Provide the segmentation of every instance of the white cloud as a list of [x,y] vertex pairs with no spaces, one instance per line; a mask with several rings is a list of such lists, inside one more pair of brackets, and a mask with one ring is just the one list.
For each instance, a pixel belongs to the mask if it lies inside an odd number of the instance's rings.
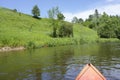
[[100,13],[101,12],[105,12],[110,15],[120,15],[120,4],[113,4],[115,5],[110,5],[103,7],[99,8]]
[[94,10],[87,10],[89,11],[85,11],[76,13],[63,13],[65,17],[66,22],[67,21],[71,21],[73,17],[77,16],[75,17],[84,19],[88,18],[89,15],[94,13]]
[[95,9],[98,9],[99,13],[101,13],[105,12],[110,15],[120,15],[120,4],[113,4],[104,6],[100,7],[97,7],[93,9],[84,11],[82,12],[73,13],[65,12],[63,13],[66,18],[65,20],[67,21],[71,21],[74,16],[76,16],[76,17],[85,19],[89,17],[88,16],[91,14],[94,14]]

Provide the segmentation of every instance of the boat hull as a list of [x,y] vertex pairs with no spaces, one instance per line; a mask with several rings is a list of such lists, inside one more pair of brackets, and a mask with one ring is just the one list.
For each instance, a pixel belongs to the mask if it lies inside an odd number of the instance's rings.
[[91,64],[87,64],[78,75],[75,80],[106,80],[106,78],[99,72],[101,71],[99,71]]

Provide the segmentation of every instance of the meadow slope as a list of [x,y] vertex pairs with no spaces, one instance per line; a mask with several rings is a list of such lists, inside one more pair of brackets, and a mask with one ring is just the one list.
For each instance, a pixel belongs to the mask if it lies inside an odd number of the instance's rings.
[[74,33],[74,37],[68,38],[69,37],[63,38],[53,38],[49,36],[52,32],[52,26],[50,26],[50,19],[46,18],[36,19],[29,15],[23,14],[24,13],[15,12],[12,10],[11,10],[4,8],[0,8],[0,47],[7,47],[5,46],[14,47],[18,47],[23,46],[29,48],[43,47],[56,46],[67,45],[78,44],[89,43],[96,42],[98,39],[97,32],[81,25],[79,24],[74,24],[73,29]]

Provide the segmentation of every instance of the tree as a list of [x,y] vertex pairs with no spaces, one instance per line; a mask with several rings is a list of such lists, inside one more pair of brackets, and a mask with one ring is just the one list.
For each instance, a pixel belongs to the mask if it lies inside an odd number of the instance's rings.
[[78,23],[79,21],[79,19],[75,16],[74,18],[73,16],[72,23]]
[[83,23],[84,22],[82,18],[79,18],[78,21],[78,23]]
[[60,13],[59,8],[57,7],[53,7],[52,9],[48,10],[48,17],[52,19],[56,19],[58,14]]
[[[58,31],[59,23],[58,25],[59,20],[63,20],[64,20],[65,16],[64,18],[64,15],[60,12],[58,7],[53,7],[52,9],[48,10],[48,16],[51,20],[50,19],[51,23],[50,21],[52,28],[53,26],[52,37],[56,38],[57,36],[58,38]],[[57,19],[58,19],[58,20],[54,20]]]
[[89,18],[86,20],[89,22],[88,27],[95,30],[99,27],[99,24],[100,20],[99,22],[100,15],[97,9],[95,9],[95,11],[93,15],[89,15]]
[[37,5],[35,5],[32,10],[32,13],[35,18],[39,18],[40,14],[40,10]]
[[58,13],[57,15],[57,19],[60,20],[64,20],[65,18],[63,14],[62,13]]
[[97,9],[95,9],[94,17],[95,16],[97,18],[99,18],[99,14]]
[[97,9],[96,9],[94,14],[93,15],[89,15],[89,18],[84,21],[86,22],[83,22],[84,27],[85,26],[89,26],[88,27],[97,31],[98,35],[102,38],[116,38],[120,39],[120,16],[116,15],[117,16],[108,15],[107,13],[103,12],[103,14],[99,14]]
[[88,21],[92,21],[94,17],[94,15],[89,15],[89,18],[87,19]]
[[58,22],[53,19],[52,20],[51,24],[52,22],[53,32],[52,36],[55,38],[58,36],[57,32]]
[[13,9],[13,12],[17,12],[17,9]]

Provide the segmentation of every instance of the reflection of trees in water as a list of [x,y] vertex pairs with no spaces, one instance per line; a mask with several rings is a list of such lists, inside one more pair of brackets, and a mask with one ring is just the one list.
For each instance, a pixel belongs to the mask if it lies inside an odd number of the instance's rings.
[[96,64],[106,66],[110,66],[114,63],[112,63],[114,57],[116,57],[116,58],[120,56],[120,55],[116,54],[118,52],[114,49],[115,45],[108,43],[110,44],[106,43],[103,43],[105,44],[100,44],[99,47],[99,51],[97,55],[95,56],[97,56],[95,60],[96,62]]
[[41,78],[42,72],[41,68],[39,68],[35,70],[35,72],[36,80],[43,80]]
[[73,57],[74,53],[74,49],[72,48],[68,48],[66,49],[57,50],[57,48],[54,53],[54,59],[53,57],[54,61],[53,66],[56,67],[60,67],[58,68],[54,68],[53,74],[51,75],[52,79],[61,80],[64,78],[64,74],[66,73],[66,66],[67,66],[66,62],[72,57]]
[[[90,60],[90,62],[96,67],[106,76],[114,76],[114,79],[112,80],[116,80],[115,77],[116,77],[115,73],[118,75],[120,75],[120,48],[119,44],[115,44],[107,43],[108,44],[92,45],[93,46],[84,45],[80,47],[64,47],[43,48],[43,49],[32,50],[23,52],[18,52],[21,54],[13,54],[7,55],[9,54],[0,55],[1,68],[2,66],[4,67],[5,65],[5,69],[1,70],[1,72],[4,71],[6,71],[6,66],[8,71],[9,69],[11,72],[12,70],[11,75],[4,76],[7,78],[4,79],[9,79],[6,77],[8,77],[12,78],[11,76],[15,76],[13,78],[24,79],[29,79],[31,80],[31,78],[35,80],[63,80],[64,77],[70,77],[70,79],[77,75],[76,71],[80,72],[85,64],[89,62],[89,58]],[[76,69],[77,68],[79,69]]]
[[[114,50],[114,45],[110,44],[101,44],[99,45],[90,47],[86,45],[79,48],[68,47],[56,48],[58,47],[51,49],[53,50],[45,51],[48,53],[43,56],[44,57],[39,57],[41,58],[38,64],[39,66],[37,68],[35,64],[34,70],[36,78],[34,79],[39,80],[63,80],[63,77],[65,80],[66,75],[68,78],[70,74],[71,76],[75,77],[78,74],[76,73],[73,74],[74,71],[79,70],[78,73],[82,69],[84,65],[90,61],[93,65],[97,67],[105,76],[110,75],[114,72],[112,71],[111,71],[113,67],[114,66],[120,63],[120,59],[117,59],[120,57],[120,53],[118,56],[118,54],[120,51],[120,50]],[[70,67],[68,71],[67,68],[69,67]],[[32,58],[33,60],[35,59],[33,58]],[[39,65],[40,63],[42,65]],[[75,69],[78,68],[80,69]],[[87,50],[86,48],[87,46]],[[44,52],[43,50],[42,52]],[[74,55],[74,59],[73,57]],[[50,59],[47,59],[48,58]],[[71,80],[71,77],[70,78]]]
[[120,50],[116,50],[116,48],[115,48],[117,45],[113,43],[103,43],[105,44],[100,44],[99,47],[99,51],[95,58],[93,59],[94,63],[95,66],[106,76],[112,76],[113,74],[117,69],[116,70],[117,66],[116,65],[120,63],[120,58],[119,60],[120,54],[117,53],[120,52]]
[[54,53],[54,57],[53,60],[54,58],[54,63],[58,65],[62,66],[66,65],[66,61],[68,61],[72,56],[73,58],[74,53],[74,49],[72,48],[73,49],[69,48],[68,49],[64,49],[63,51],[63,49],[58,51],[56,49]]
[[41,67],[39,63],[38,64],[34,64],[33,67],[34,71],[33,71],[35,74],[36,80],[63,80],[64,76],[64,75],[66,72],[66,65],[67,67],[66,62],[74,55],[74,51],[72,47],[72,49],[67,47],[68,48],[56,48],[53,50],[53,54],[50,54],[53,56],[50,56],[50,58],[46,60],[44,58],[44,64],[42,61],[41,64],[42,62]]

